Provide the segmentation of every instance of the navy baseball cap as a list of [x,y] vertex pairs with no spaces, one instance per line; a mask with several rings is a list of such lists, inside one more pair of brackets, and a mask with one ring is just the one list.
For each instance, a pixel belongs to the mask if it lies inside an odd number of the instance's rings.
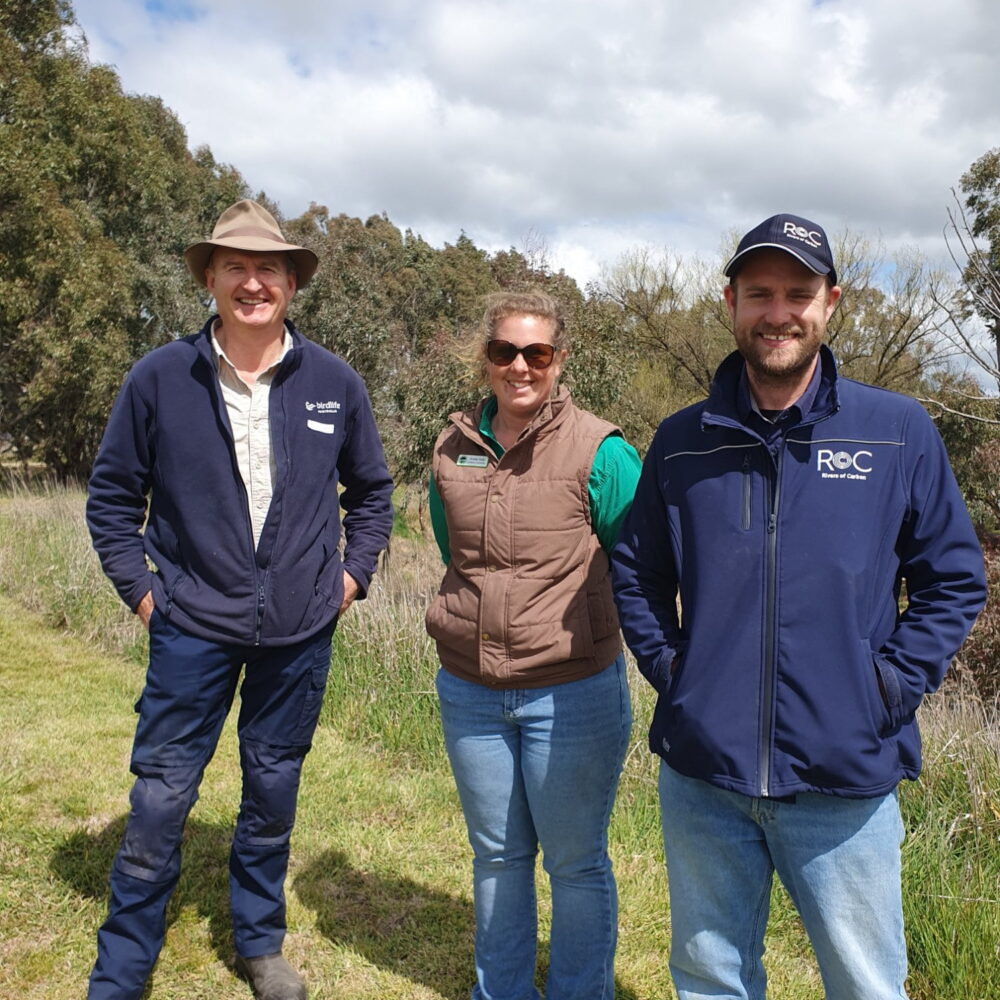
[[838,283],[829,241],[822,227],[806,219],[788,214],[779,214],[769,218],[743,236],[734,255],[725,266],[724,274],[731,278],[738,270],[745,255],[757,249],[772,248],[787,251],[815,274],[828,276],[833,286]]

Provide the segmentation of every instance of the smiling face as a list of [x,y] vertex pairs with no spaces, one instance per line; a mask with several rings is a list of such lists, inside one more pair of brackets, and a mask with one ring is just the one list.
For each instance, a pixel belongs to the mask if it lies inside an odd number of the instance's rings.
[[[534,369],[528,366],[522,354],[518,353],[510,365],[503,365],[487,362],[487,369],[490,385],[497,399],[499,412],[502,417],[513,422],[525,423],[531,420],[552,393],[564,362],[567,352],[557,350],[552,363],[545,369]],[[530,315],[519,314],[506,317],[496,325],[494,339],[507,341],[519,348],[538,343],[552,344],[556,325],[551,319]]]
[[291,299],[296,289],[296,278],[284,254],[243,251],[219,247],[214,252],[205,273],[207,287],[215,298],[223,329],[232,332],[274,331],[281,328]]
[[826,330],[826,326],[840,296],[841,288],[829,286],[825,277],[812,272],[790,254],[780,250],[761,249],[749,255],[730,286],[725,289],[725,297],[733,323],[736,345],[746,362],[748,378],[759,404],[770,405],[773,401],[778,409],[791,404],[808,386]]

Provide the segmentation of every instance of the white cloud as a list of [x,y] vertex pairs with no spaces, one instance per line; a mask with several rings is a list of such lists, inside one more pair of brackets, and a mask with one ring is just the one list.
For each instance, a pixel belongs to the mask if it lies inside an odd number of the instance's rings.
[[973,160],[998,143],[1000,68],[993,51],[1000,32],[1000,6],[989,0],[821,0],[766,0],[744,5],[718,0],[580,0],[572,5],[545,0],[371,0],[287,0],[281,6],[259,0],[137,3],[133,0],[76,0],[76,11],[91,43],[92,59],[115,64],[127,90],[159,95],[185,125],[192,146],[205,143],[294,215],[314,201],[362,218],[378,212],[440,244],[464,231],[484,248],[519,246],[532,231],[546,240],[550,262],[586,282],[623,250],[642,242],[711,255],[728,229],[746,229],[774,211],[791,210],[825,224],[881,236],[891,245],[914,242],[938,257],[950,189]]

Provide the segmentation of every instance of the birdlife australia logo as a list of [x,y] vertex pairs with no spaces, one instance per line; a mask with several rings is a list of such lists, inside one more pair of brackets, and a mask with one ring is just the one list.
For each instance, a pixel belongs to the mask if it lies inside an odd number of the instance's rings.
[[872,462],[873,458],[873,452],[866,450],[859,450],[853,453],[846,451],[836,451],[822,448],[817,450],[817,469],[823,479],[855,480],[866,481],[873,470]]
[[[318,416],[327,417],[341,411],[341,403],[338,401],[305,401],[305,410]],[[333,435],[335,431],[335,424],[324,421],[307,418],[306,424],[309,429],[327,435]]]

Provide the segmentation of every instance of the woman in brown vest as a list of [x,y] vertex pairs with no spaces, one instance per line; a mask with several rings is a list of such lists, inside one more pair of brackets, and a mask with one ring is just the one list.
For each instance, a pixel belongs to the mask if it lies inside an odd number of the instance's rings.
[[576,407],[557,381],[569,352],[561,307],[549,295],[502,293],[490,298],[478,344],[479,368],[493,393],[471,411],[453,413],[435,445],[431,486],[431,518],[447,571],[427,615],[427,629],[436,642],[442,667],[437,678],[445,740],[472,844],[476,932],[476,979],[471,1000],[537,1000],[535,862],[540,845],[553,896],[547,1000],[611,1000],[614,993],[613,962],[617,936],[617,896],[607,848],[608,825],[630,731],[631,711],[607,556],[631,502],[641,460],[616,427]]

